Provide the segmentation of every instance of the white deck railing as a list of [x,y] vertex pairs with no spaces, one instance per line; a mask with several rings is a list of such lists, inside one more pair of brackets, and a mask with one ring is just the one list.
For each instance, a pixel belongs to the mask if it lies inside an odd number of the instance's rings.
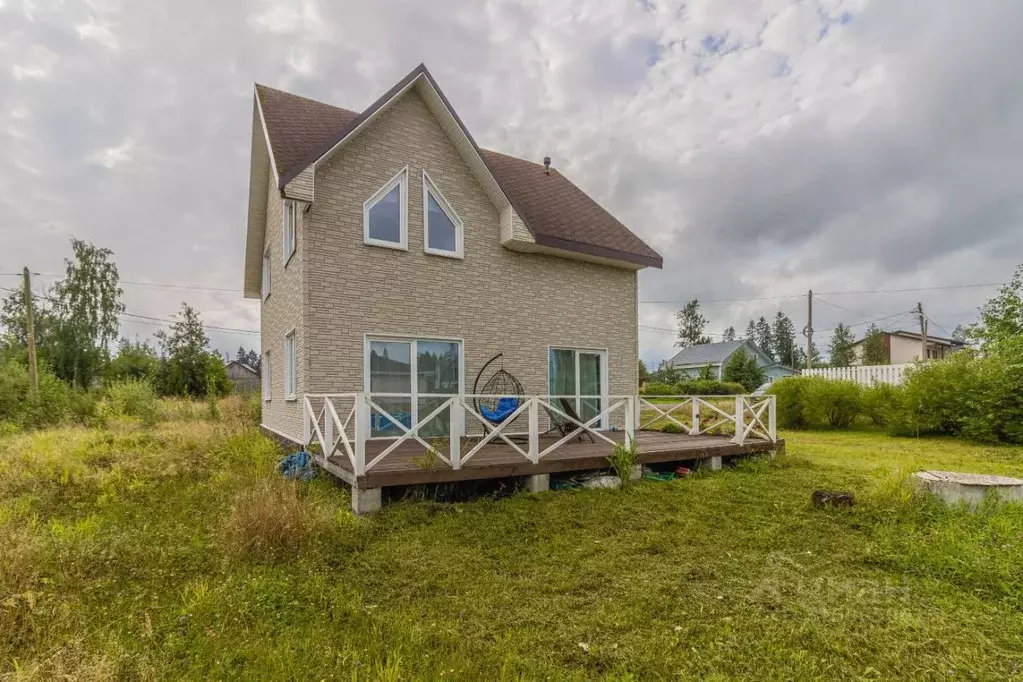
[[[318,444],[325,457],[346,456],[356,476],[363,476],[404,443],[415,441],[456,471],[491,443],[499,441],[534,464],[584,433],[613,446],[619,442],[608,436],[608,431],[624,431],[627,439],[634,439],[636,431],[667,422],[675,423],[688,435],[696,436],[711,433],[731,435],[734,443],[742,444],[750,437],[776,441],[776,404],[773,396],[569,396],[547,395],[511,396],[461,394],[420,394],[415,398],[439,403],[413,425],[410,412],[399,413],[380,404],[398,400],[412,404],[410,394],[360,392],[343,394],[307,394],[303,396],[304,445]],[[510,396],[520,401],[512,413],[498,424],[492,423],[475,408],[475,400],[493,400]],[[601,411],[588,419],[571,417],[558,403],[562,399],[599,401]],[[554,420],[560,421],[568,432],[541,450],[541,436],[554,433]],[[367,461],[367,441],[381,441],[387,445]],[[437,420],[447,413],[447,423],[443,433],[437,433]],[[396,431],[396,436],[373,435],[388,430]],[[438,440],[447,440],[446,446],[440,447]],[[684,418],[678,413],[686,407]]]

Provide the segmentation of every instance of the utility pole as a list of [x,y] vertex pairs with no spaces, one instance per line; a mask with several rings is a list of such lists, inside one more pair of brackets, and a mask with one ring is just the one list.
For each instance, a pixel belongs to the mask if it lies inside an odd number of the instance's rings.
[[38,404],[38,383],[36,349],[35,340],[33,302],[31,290],[31,277],[29,267],[24,267],[23,272],[23,291],[26,321],[25,329],[28,352],[30,387],[30,396],[33,404]]
[[809,289],[808,294],[808,301],[807,324],[802,333],[807,337],[806,359],[806,369],[812,369],[813,330],[812,321],[813,292]]
[[921,360],[925,362],[928,360],[928,332],[927,319],[923,311],[922,303],[918,301],[917,313],[918,311],[921,334]]

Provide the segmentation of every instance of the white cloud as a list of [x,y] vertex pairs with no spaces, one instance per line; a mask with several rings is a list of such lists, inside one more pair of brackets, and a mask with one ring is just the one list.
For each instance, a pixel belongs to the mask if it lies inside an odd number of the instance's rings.
[[49,78],[58,59],[58,55],[43,45],[32,45],[26,54],[27,60],[12,66],[11,72],[16,80],[33,79],[44,79]]
[[92,40],[105,47],[112,50],[118,49],[118,42],[117,37],[113,32],[113,25],[107,22],[98,21],[91,16],[86,22],[76,25],[75,28],[80,39],[87,40]]
[[132,158],[132,153],[135,145],[133,139],[129,137],[124,139],[121,144],[114,146],[97,150],[89,155],[89,160],[94,163],[101,165],[109,169],[128,161]]

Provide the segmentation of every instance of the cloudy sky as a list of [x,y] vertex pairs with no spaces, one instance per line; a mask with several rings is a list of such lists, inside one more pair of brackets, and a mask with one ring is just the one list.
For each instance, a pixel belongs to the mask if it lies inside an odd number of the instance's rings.
[[[257,81],[352,109],[362,109],[417,64],[425,61],[480,145],[538,160],[544,156],[663,253],[665,268],[641,274],[641,350],[648,362],[671,356],[673,312],[684,299],[700,297],[714,333],[781,309],[803,327],[806,289],[822,292],[813,319],[825,346],[832,326],[883,318],[881,324],[912,328],[914,320],[902,315],[921,300],[940,333],[968,321],[994,287],[933,288],[1005,281],[1023,257],[1023,2],[1008,0],[572,0],[503,0],[258,1],[0,0],[0,274],[28,266],[44,275],[59,273],[73,235],[115,250],[130,313],[167,319],[186,299],[202,311],[207,324],[238,330],[258,329],[258,305],[241,297],[252,87]],[[210,336],[220,349],[258,345],[258,335],[217,331]],[[124,334],[149,336],[161,323],[125,317]],[[4,274],[0,287],[17,283]]]

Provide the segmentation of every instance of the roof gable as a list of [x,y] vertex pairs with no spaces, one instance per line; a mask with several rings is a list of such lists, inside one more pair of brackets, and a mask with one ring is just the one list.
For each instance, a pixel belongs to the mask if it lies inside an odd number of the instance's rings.
[[[363,112],[358,113],[260,85],[256,85],[257,124],[264,128],[267,149],[261,155],[269,155],[278,187],[282,189],[309,167],[322,163],[411,87],[415,86],[499,210],[509,205],[521,219],[537,244],[557,252],[571,252],[638,267],[662,267],[662,257],[584,192],[555,170],[547,174],[541,165],[479,148],[425,66],[420,64]],[[250,191],[249,252],[261,252],[262,237],[252,234],[262,226],[254,218],[253,202],[259,197],[253,190],[250,173]],[[246,274],[247,295],[258,295],[258,277]],[[254,134],[253,163],[258,154]]]

